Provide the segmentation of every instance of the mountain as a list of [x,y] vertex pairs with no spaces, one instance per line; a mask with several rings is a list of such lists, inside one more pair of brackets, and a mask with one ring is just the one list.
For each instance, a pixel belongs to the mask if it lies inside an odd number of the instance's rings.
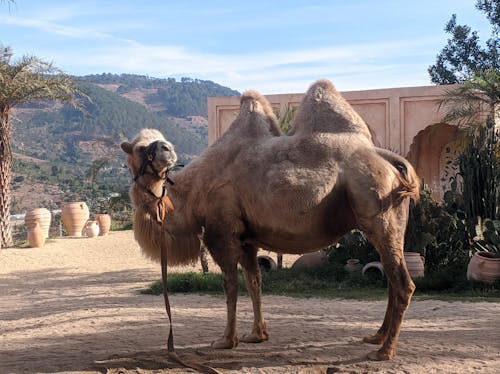
[[13,149],[15,153],[13,189],[14,193],[13,214],[40,206],[55,208],[64,200],[76,199],[91,200],[90,194],[101,196],[120,190],[121,194],[131,184],[128,170],[123,167],[124,156],[118,144],[124,139],[131,139],[141,128],[150,127],[160,130],[175,146],[181,162],[185,164],[202,152],[207,147],[207,96],[234,96],[240,93],[210,81],[206,81],[183,78],[178,82],[174,79],[159,79],[136,75],[101,74],[76,78],[90,99],[79,98],[85,110],[79,111],[69,106],[51,102],[32,103],[15,109],[14,116]]
[[203,80],[187,78],[182,78],[179,82],[173,78],[163,79],[127,74],[115,75],[117,74],[101,74],[99,75],[88,75],[80,78],[86,81],[99,85],[104,88],[144,105],[151,111],[165,115],[175,117],[181,117],[196,116],[207,117],[207,97],[222,96],[238,96],[239,92],[207,80]]

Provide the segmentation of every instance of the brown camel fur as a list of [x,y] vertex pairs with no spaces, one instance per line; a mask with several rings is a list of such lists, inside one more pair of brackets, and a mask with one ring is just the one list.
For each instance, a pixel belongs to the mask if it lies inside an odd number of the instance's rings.
[[[371,359],[384,360],[393,359],[402,321],[415,287],[408,273],[403,257],[403,245],[410,198],[418,199],[419,180],[410,164],[402,157],[374,146],[368,127],[328,81],[322,80],[312,85],[300,105],[289,136],[281,135],[271,107],[265,98],[253,91],[246,92],[241,98],[240,113],[225,134],[183,170],[172,176],[174,184],[167,189],[176,210],[167,215],[164,233],[156,221],[154,210],[162,191],[163,178],[175,161],[175,154],[170,143],[156,130],[142,130],[132,143],[124,142],[121,147],[128,155],[128,164],[136,180],[131,187],[131,197],[136,210],[134,222],[135,237],[145,252],[154,259],[159,259],[161,238],[163,234],[170,265],[198,260],[201,234],[210,253],[223,272],[223,284],[227,299],[227,325],[222,338],[213,342],[213,348],[234,348],[239,341],[257,343],[269,339],[261,309],[261,277],[257,260],[257,248],[261,247],[279,252],[298,254],[312,252],[330,245],[354,228],[362,229],[379,253],[388,281],[389,299],[383,324],[375,335],[365,338],[366,342],[383,345],[368,355]],[[253,306],[254,319],[252,331],[238,340],[236,328],[237,274],[238,262],[242,267]],[[154,161],[140,170],[144,160],[148,158]],[[152,146],[156,156],[150,155]],[[155,140],[159,146],[153,147]]]

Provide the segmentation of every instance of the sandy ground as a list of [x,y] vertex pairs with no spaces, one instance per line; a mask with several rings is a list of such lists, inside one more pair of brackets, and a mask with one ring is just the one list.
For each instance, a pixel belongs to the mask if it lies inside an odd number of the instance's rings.
[[[160,277],[159,266],[142,257],[130,231],[110,233],[107,237],[73,239],[69,238],[51,239],[43,249],[5,249],[0,251],[0,373],[52,373],[56,372],[111,373],[178,373],[191,372],[166,359],[167,322],[162,297],[138,294],[138,290]],[[176,349],[180,356],[213,366],[225,373],[447,373],[500,373],[500,304],[427,301],[412,302],[400,338],[397,358],[389,362],[370,362],[364,356],[375,347],[362,343],[361,338],[376,331],[383,318],[385,302],[308,299],[265,296],[263,302],[270,340],[259,345],[241,344],[234,350],[214,351],[209,343],[222,335],[225,323],[225,301],[223,297],[191,295],[171,295]],[[253,318],[248,297],[241,297],[238,304],[239,332],[248,332]]]

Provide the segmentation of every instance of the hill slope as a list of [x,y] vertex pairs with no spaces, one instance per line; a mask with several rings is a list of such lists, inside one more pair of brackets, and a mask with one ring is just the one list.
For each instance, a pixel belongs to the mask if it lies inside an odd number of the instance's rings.
[[198,116],[207,117],[207,97],[222,96],[238,96],[239,92],[215,83],[211,81],[186,78],[182,78],[180,82],[172,78],[164,79],[146,77],[137,75],[125,74],[118,75],[114,74],[103,74],[99,75],[89,75],[82,77],[82,79],[101,86],[129,99],[139,102],[144,105],[151,111],[155,111],[167,116],[178,117]]
[[[147,127],[157,128],[175,145],[182,163],[186,163],[201,153],[207,146],[206,135],[206,97],[239,93],[208,81],[191,80],[186,78],[179,83],[172,79],[157,79],[140,76],[103,74],[104,75],[81,77],[79,83],[90,97],[90,101],[81,100],[85,109],[83,113],[65,105],[49,102],[26,105],[15,110],[13,149],[16,154],[14,168],[15,176],[13,184],[14,196],[13,214],[39,206],[58,207],[61,201],[75,199],[90,200],[92,195],[102,196],[117,191],[124,192],[130,183],[128,171],[123,166],[124,156],[118,145],[125,138],[130,139],[141,129]],[[173,112],[185,118],[172,117]]]

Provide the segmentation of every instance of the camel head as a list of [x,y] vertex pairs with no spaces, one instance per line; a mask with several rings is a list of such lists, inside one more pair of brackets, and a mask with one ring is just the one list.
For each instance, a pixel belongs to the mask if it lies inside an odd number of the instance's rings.
[[[199,231],[184,232],[186,210],[181,208],[183,204],[180,199],[171,189],[166,196],[165,181],[169,182],[168,173],[175,165],[177,161],[177,156],[171,143],[167,141],[159,131],[154,129],[142,129],[132,142],[122,142],[121,147],[127,155],[127,163],[134,179],[130,189],[130,197],[135,211],[133,220],[134,236],[145,255],[156,261],[160,261],[160,250],[162,246],[166,247],[169,265],[187,264],[198,260],[200,248]],[[177,229],[180,225],[182,230]]]
[[162,180],[166,178],[168,171],[174,167],[177,161],[177,156],[174,150],[174,146],[168,141],[167,141],[159,131],[154,129],[142,129],[132,142],[126,142],[121,143],[121,148],[127,155],[127,163],[133,176],[134,180],[144,175],[147,175],[154,179]]

